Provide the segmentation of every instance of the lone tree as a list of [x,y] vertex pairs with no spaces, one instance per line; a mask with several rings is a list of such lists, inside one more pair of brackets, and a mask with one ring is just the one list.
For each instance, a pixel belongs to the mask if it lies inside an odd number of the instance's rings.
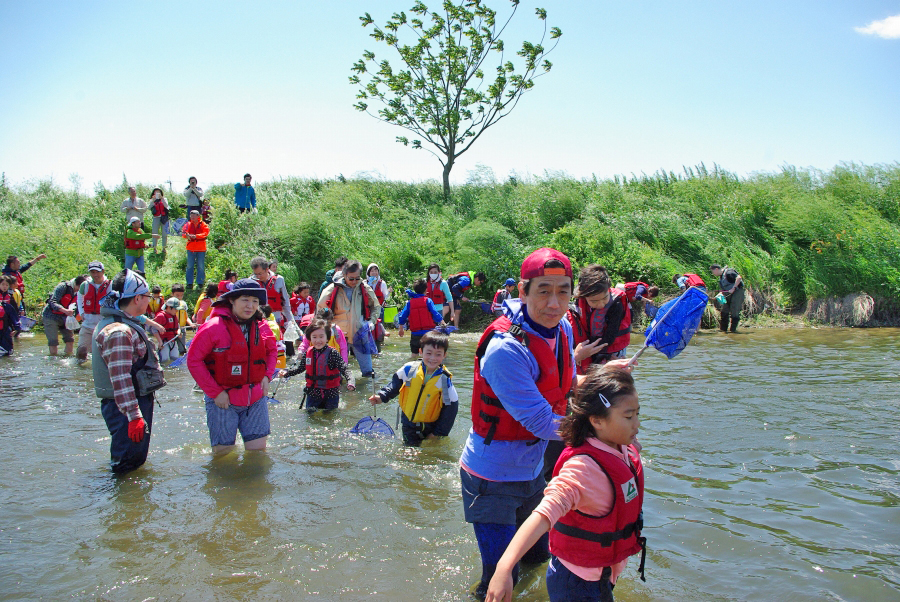
[[[512,111],[524,93],[534,87],[534,79],[549,71],[553,65],[544,57],[555,48],[562,33],[558,27],[547,29],[545,9],[536,9],[536,15],[545,24],[539,44],[524,41],[516,54],[525,61],[518,73],[512,60],[507,59],[501,36],[518,9],[519,0],[511,0],[513,10],[502,26],[497,26],[496,13],[481,0],[443,0],[442,14],[430,11],[423,2],[417,1],[410,11],[415,17],[408,19],[405,13],[395,13],[383,27],[375,26],[371,37],[396,49],[404,66],[396,72],[387,59],[376,62],[376,53],[366,50],[353,67],[349,83],[360,86],[355,107],[386,123],[400,126],[422,138],[410,140],[405,136],[396,137],[398,142],[416,149],[424,148],[436,156],[443,166],[443,186],[445,198],[450,194],[449,176],[457,158],[469,149],[482,133]],[[360,20],[365,28],[375,22],[367,12]],[[370,100],[384,106],[374,113],[369,109]],[[557,40],[549,50],[542,46],[549,33],[549,40]],[[406,34],[412,43],[406,44],[400,41],[400,34]],[[423,146],[423,141],[433,146],[435,150]],[[488,60],[496,58],[496,68]],[[360,78],[370,76],[366,84]]]

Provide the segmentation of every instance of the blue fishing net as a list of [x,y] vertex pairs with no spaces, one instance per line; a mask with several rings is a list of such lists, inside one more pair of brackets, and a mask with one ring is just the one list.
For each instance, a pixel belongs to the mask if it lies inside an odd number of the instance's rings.
[[655,318],[645,332],[646,336],[645,346],[654,347],[670,359],[678,355],[686,346],[699,327],[708,299],[707,294],[698,288],[690,288],[681,296],[666,303],[659,307]]
[[350,434],[361,435],[371,437],[393,438],[395,434],[393,428],[386,422],[383,419],[371,416],[366,416],[359,421],[349,432]]

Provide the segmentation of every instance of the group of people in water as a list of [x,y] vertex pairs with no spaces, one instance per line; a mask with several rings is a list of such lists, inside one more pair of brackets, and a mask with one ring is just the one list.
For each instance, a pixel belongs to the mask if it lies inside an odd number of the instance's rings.
[[[478,340],[473,371],[470,430],[460,457],[460,484],[465,520],[472,524],[483,563],[475,594],[481,600],[509,600],[521,563],[532,564],[548,561],[547,586],[550,600],[611,600],[613,587],[631,555],[642,553],[639,571],[643,580],[646,541],[641,534],[644,481],[638,440],[640,401],[625,351],[630,339],[632,313],[636,308],[652,315],[658,288],[639,281],[614,287],[604,266],[586,265],[575,280],[570,259],[558,250],[541,247],[524,258],[518,279],[505,280],[489,307],[497,315]],[[140,274],[127,268],[108,281],[101,262],[90,262],[87,273],[55,291],[45,309],[45,327],[74,300],[81,323],[79,359],[90,344],[94,385],[110,435],[111,468],[116,474],[131,471],[146,462],[152,430],[154,393],[166,384],[160,358],[178,358],[185,327],[197,326],[196,334],[186,345],[188,370],[204,396],[211,447],[216,454],[233,449],[239,432],[246,450],[264,450],[269,433],[269,389],[273,378],[305,375],[304,400],[308,411],[337,409],[342,379],[352,391],[356,381],[347,364],[352,353],[363,377],[373,377],[383,308],[391,293],[374,263],[364,273],[361,262],[339,258],[314,298],[307,283],[300,283],[290,295],[274,264],[260,257],[251,260],[252,277],[242,278],[230,270],[218,284],[209,284],[189,316],[180,285],[173,286],[168,300]],[[452,432],[459,400],[452,373],[443,365],[451,343],[445,325],[458,322],[458,312],[471,287],[485,283],[485,274],[463,272],[444,279],[436,263],[412,287],[397,318],[400,337],[408,330],[413,358],[392,374],[391,381],[368,398],[373,405],[399,399],[404,444],[415,446]],[[733,310],[743,293],[741,278],[732,268],[710,266],[731,306],[723,306],[721,329],[738,326]],[[683,289],[706,286],[697,274],[676,274],[672,281]],[[287,368],[284,357],[296,356],[299,365]]]

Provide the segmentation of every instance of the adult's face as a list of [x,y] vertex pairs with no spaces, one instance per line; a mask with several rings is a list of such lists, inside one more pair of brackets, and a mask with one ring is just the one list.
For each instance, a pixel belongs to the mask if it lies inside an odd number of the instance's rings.
[[527,306],[529,317],[545,328],[552,328],[558,325],[568,309],[568,304],[572,291],[571,279],[564,274],[538,276],[531,279],[528,293],[526,294],[523,281],[518,283],[519,291],[519,296]]
[[715,269],[711,269],[712,274],[717,277],[720,277],[723,272],[724,271],[720,268],[713,268]]
[[14,271],[18,270],[21,266],[21,262],[18,258],[11,260],[10,264],[10,268]]
[[124,311],[126,313],[133,316],[139,316],[146,313],[151,295],[149,294],[141,294],[132,298],[132,302],[128,304]]
[[197,185],[197,181],[195,177],[194,179],[193,177],[189,179],[189,185],[191,186],[195,186]]
[[100,284],[104,281],[105,275],[104,271],[91,270],[90,273],[92,280],[95,284]]
[[250,176],[246,176],[244,179],[244,185],[246,186],[250,186],[252,178]]
[[200,221],[201,220],[201,216],[197,215],[192,215],[190,219],[192,223],[196,226]]
[[135,197],[136,199],[136,189],[133,187],[129,187],[128,191],[130,198],[134,199]]
[[259,299],[254,295],[241,295],[234,300],[232,306],[232,313],[238,321],[247,321],[255,314],[259,307]]
[[268,279],[268,271],[267,267],[263,266],[258,266],[252,268],[254,274],[258,280],[264,281]]
[[344,280],[345,284],[351,288],[355,288],[359,285],[361,278],[360,273],[360,269],[355,272],[346,272],[344,275]]

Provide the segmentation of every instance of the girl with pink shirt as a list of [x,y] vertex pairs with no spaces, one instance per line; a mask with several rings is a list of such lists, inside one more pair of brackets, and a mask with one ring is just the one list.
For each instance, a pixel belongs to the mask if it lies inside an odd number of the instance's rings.
[[642,552],[639,570],[643,581],[646,540],[641,535],[644,486],[640,447],[635,438],[639,428],[639,401],[632,377],[619,366],[590,366],[570,405],[570,414],[561,422],[560,433],[566,446],[555,466],[552,479],[546,487],[543,500],[519,529],[498,563],[485,598],[487,602],[511,601],[513,586],[513,569],[526,551],[545,533],[549,531],[551,559],[547,571],[547,588],[551,602],[593,600],[606,602],[613,600],[612,590],[630,555]]

